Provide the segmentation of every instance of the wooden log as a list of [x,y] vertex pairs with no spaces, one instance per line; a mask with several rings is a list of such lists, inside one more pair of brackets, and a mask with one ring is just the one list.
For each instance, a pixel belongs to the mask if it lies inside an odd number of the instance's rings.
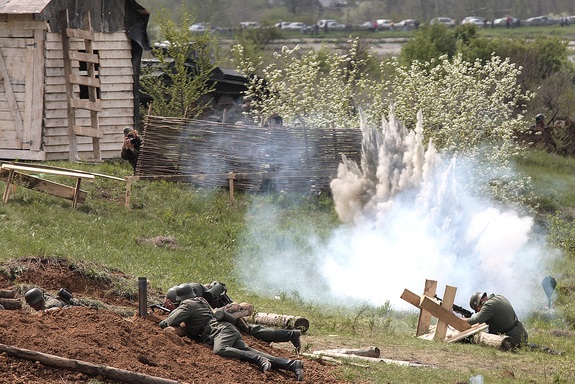
[[263,325],[287,329],[298,329],[305,333],[309,328],[309,321],[304,318],[295,316],[279,314],[267,313],[256,313],[253,320],[255,324]]
[[506,335],[502,335],[492,334],[485,332],[479,332],[474,335],[473,339],[475,343],[492,347],[499,349],[503,351],[507,351],[511,350],[515,348],[516,344],[513,338]]
[[14,298],[15,296],[15,292],[14,290],[6,289],[0,289],[0,298]]
[[0,351],[7,353],[9,355],[33,361],[38,361],[43,364],[59,368],[67,369],[84,373],[93,376],[101,376],[105,378],[117,381],[129,383],[156,384],[177,384],[181,382],[163,378],[129,371],[115,368],[109,366],[93,364],[88,362],[74,359],[70,359],[58,356],[31,350],[19,348],[3,344],[0,344]]
[[379,358],[359,356],[351,354],[338,353],[326,351],[314,351],[313,355],[317,357],[321,357],[326,356],[334,358],[339,358],[349,360],[359,360],[361,361],[378,363],[381,362],[385,363],[405,366],[418,367],[430,367],[435,368],[435,366],[428,364],[407,361],[387,359],[383,358]]
[[7,310],[18,310],[22,309],[22,303],[20,299],[0,298],[0,305],[1,305]]
[[337,353],[346,354],[350,354],[358,356],[369,357],[377,358],[380,357],[380,348],[372,346],[367,347],[352,349],[343,348],[345,349],[333,349],[318,351],[316,353],[320,352]]

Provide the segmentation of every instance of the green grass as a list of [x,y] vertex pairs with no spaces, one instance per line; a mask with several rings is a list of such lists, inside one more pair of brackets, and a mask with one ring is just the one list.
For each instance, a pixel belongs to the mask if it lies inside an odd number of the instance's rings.
[[[360,304],[350,307],[311,304],[302,300],[295,290],[272,297],[256,294],[242,284],[235,266],[240,252],[251,252],[255,246],[274,252],[282,247],[281,241],[271,240],[273,231],[283,233],[286,240],[298,242],[312,231],[320,237],[329,235],[332,230],[340,225],[328,196],[316,197],[286,195],[264,196],[237,193],[232,204],[227,191],[198,189],[191,185],[153,181],[135,181],[132,192],[132,210],[123,207],[123,186],[121,182],[97,178],[83,185],[89,193],[87,201],[74,211],[70,202],[19,187],[7,204],[0,204],[0,229],[4,246],[0,260],[29,256],[63,257],[99,263],[137,277],[146,276],[152,287],[164,290],[178,283],[190,281],[208,282],[218,280],[227,283],[232,298],[253,302],[257,311],[295,314],[307,318],[312,325],[303,342],[304,352],[344,345],[348,347],[379,346],[384,358],[417,361],[440,367],[439,369],[406,367],[392,364],[370,364],[370,369],[346,363],[338,370],[339,376],[353,382],[386,383],[466,383],[474,375],[482,374],[486,383],[575,383],[574,353],[575,311],[570,287],[575,287],[575,262],[573,254],[557,260],[554,272],[561,275],[556,313],[534,313],[525,320],[532,342],[564,352],[562,356],[524,350],[513,353],[467,344],[449,344],[426,341],[413,337],[418,317],[416,311],[399,313],[386,306],[374,307]],[[575,206],[575,160],[533,151],[518,161],[517,170],[532,177],[536,192],[549,206],[549,211],[570,212]],[[123,177],[132,173],[129,165],[124,162],[113,161],[100,164],[75,164],[55,161],[49,164]],[[239,245],[247,234],[247,222],[267,208],[273,202],[277,221],[260,221],[254,229],[261,235],[258,244]],[[139,238],[172,236],[178,246],[174,249],[138,243]]]

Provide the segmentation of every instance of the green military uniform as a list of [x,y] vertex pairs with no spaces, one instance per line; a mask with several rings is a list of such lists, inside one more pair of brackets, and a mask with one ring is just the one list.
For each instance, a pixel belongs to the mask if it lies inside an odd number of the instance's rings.
[[523,325],[518,319],[510,302],[504,296],[492,294],[483,305],[480,310],[467,320],[470,325],[481,323],[486,323],[489,327],[489,333],[496,334],[504,334],[513,338],[518,348],[522,344],[528,342],[528,334]]
[[54,297],[47,294],[44,295],[45,305],[45,309],[57,308],[61,308],[70,304],[67,303],[62,299],[58,297]]
[[224,321],[217,321],[209,304],[204,298],[192,297],[181,301],[178,307],[172,311],[168,317],[160,323],[160,327],[175,326],[184,323],[189,337],[197,339],[213,347],[213,353],[225,357],[240,359],[256,364],[266,371],[266,365],[271,363],[271,367],[276,368],[290,370],[296,373],[298,380],[303,380],[302,362],[298,360],[276,357],[250,347],[243,341],[242,336],[234,324]]

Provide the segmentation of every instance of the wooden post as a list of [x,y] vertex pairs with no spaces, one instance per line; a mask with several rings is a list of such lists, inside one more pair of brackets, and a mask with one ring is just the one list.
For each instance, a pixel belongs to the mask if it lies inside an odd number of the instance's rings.
[[15,171],[12,169],[10,169],[9,172],[3,197],[3,202],[6,203],[8,201],[10,193],[11,185],[13,181]]
[[[455,298],[456,291],[456,287],[446,285],[445,291],[442,302],[442,307],[450,311],[452,311],[453,306]],[[438,318],[438,322],[435,331],[434,340],[439,341],[444,341],[446,337],[447,330],[448,324]]]
[[130,209],[131,191],[132,185],[132,181],[133,177],[132,176],[128,176],[124,179],[126,179],[126,183],[125,200],[125,208]]
[[[416,334],[417,337],[428,332],[430,324],[431,318],[431,314],[423,309],[420,309],[420,314]],[[437,281],[433,280],[426,279],[423,293],[425,296],[434,297],[436,293]]]
[[230,200],[233,204],[234,200],[234,177],[235,177],[233,172],[230,172],[228,173],[229,185]]
[[472,337],[475,343],[484,345],[494,347],[503,351],[507,351],[511,350],[515,348],[516,344],[513,338],[506,335],[502,335],[492,334],[485,332],[478,332]]

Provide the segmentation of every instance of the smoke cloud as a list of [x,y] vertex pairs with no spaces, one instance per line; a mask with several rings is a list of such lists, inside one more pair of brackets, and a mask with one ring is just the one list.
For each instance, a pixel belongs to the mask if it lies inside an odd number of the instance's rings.
[[[552,256],[534,232],[533,218],[497,204],[485,197],[477,195],[471,177],[479,165],[470,159],[441,157],[431,142],[424,145],[421,112],[415,130],[407,130],[403,124],[396,120],[392,110],[379,129],[368,127],[362,119],[361,128],[363,132],[362,157],[360,165],[344,157],[338,169],[338,177],[331,183],[335,207],[342,224],[327,237],[315,234],[314,228],[304,228],[298,233],[286,231],[277,208],[263,202],[254,204],[247,216],[248,224],[253,223],[254,230],[246,237],[246,247],[239,260],[238,270],[247,285],[260,293],[277,294],[281,293],[294,294],[310,302],[325,302],[351,305],[364,303],[379,306],[389,302],[395,310],[416,309],[399,298],[405,288],[417,293],[422,293],[426,279],[438,280],[437,294],[442,297],[445,285],[457,287],[455,303],[468,308],[470,296],[476,291],[503,294],[511,301],[520,316],[546,300],[540,282],[546,276],[545,265]],[[261,231],[261,222],[266,223],[265,233]]]

